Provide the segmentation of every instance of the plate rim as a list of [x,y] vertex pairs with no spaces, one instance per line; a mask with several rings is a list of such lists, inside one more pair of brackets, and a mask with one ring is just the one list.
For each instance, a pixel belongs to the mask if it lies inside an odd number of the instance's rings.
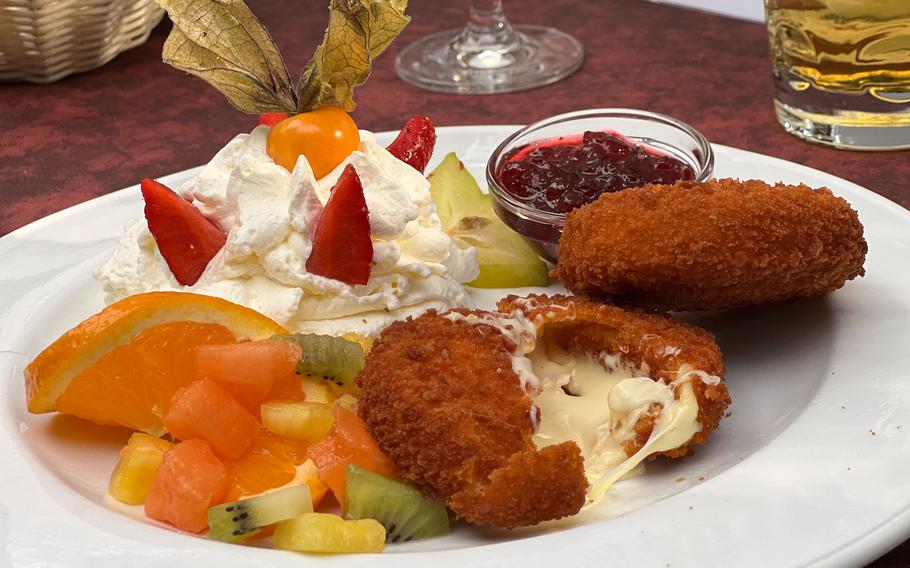
[[[903,508],[865,533],[815,558],[810,565],[848,566],[870,561],[904,541],[910,536],[910,508]],[[719,144],[711,144],[720,154],[745,156],[751,159],[759,159],[789,170],[807,171],[820,178],[827,179],[839,186],[847,186],[864,196],[877,206],[888,212],[899,216],[910,224],[910,210],[884,196],[858,184],[817,169],[780,158]],[[0,247],[15,239],[24,238],[49,226],[60,222],[71,216],[81,214],[84,210],[105,205],[109,201],[120,199],[127,193],[136,190],[139,184],[134,184],[79,203],[35,220],[0,237]],[[499,134],[508,129],[518,129],[520,125],[506,124],[439,126],[438,132],[468,135]],[[166,183],[169,179],[192,176],[204,166],[197,166],[156,178]],[[396,133],[392,130],[375,133],[378,138],[393,137]]]

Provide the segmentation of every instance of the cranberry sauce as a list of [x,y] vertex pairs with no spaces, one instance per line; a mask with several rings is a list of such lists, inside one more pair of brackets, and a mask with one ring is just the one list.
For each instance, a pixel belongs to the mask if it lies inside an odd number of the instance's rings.
[[536,209],[549,212],[564,213],[597,199],[601,194],[652,183],[669,184],[677,181],[694,179],[694,171],[689,165],[675,158],[633,141],[613,131],[587,131],[582,135],[570,136],[537,142],[514,149],[506,155],[498,172],[499,181],[509,194]]

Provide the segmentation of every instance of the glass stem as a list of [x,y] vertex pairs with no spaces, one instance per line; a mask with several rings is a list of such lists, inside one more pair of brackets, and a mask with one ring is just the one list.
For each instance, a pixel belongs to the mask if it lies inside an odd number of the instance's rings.
[[514,58],[509,54],[515,50],[519,43],[516,33],[508,21],[504,13],[501,0],[470,0],[469,20],[466,26],[451,44],[451,48],[458,54],[462,64],[475,68],[497,68],[509,65]]

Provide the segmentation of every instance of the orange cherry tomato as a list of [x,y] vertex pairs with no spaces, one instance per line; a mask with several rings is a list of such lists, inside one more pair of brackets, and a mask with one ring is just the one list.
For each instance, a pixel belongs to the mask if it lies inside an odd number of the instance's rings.
[[267,142],[267,154],[278,164],[292,171],[300,155],[305,155],[317,179],[329,173],[359,146],[359,134],[357,126],[349,114],[337,107],[326,107],[292,116],[279,122],[271,129]]

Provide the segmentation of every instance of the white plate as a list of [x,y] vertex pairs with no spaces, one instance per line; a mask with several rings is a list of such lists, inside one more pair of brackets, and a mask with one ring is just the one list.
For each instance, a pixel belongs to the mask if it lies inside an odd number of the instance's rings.
[[[25,410],[21,367],[61,333],[102,307],[101,287],[92,280],[91,270],[109,255],[126,220],[141,215],[141,200],[135,187],[116,192],[47,217],[0,239],[0,476],[0,552],[15,566],[119,567],[248,566],[544,566],[847,566],[868,561],[910,536],[910,376],[906,362],[910,324],[910,213],[876,194],[838,178],[791,163],[717,145],[717,175],[826,186],[853,203],[865,225],[869,249],[866,277],[821,300],[687,317],[715,332],[725,355],[733,409],[709,443],[692,458],[676,463],[651,465],[644,475],[620,483],[591,520],[507,533],[461,527],[448,537],[392,547],[384,555],[319,557],[223,544],[153,526],[131,510],[132,519],[104,504],[106,481],[128,432],[97,427],[67,417],[31,416]],[[440,128],[437,159],[454,150],[479,178],[489,153],[514,126]],[[477,293],[478,304],[489,307],[500,293]],[[191,170],[162,178],[174,186],[195,172]]]

